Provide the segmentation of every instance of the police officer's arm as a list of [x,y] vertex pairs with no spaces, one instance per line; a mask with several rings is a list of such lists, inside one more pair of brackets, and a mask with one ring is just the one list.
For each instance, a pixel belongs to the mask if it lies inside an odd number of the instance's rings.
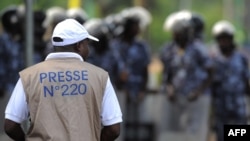
[[172,80],[173,78],[173,74],[169,68],[168,71],[165,72],[167,76],[166,75],[167,79],[166,77],[166,83],[165,81],[166,85],[165,83],[166,87],[167,95],[168,100],[172,101],[172,102],[176,100],[175,91],[174,87],[173,86]]
[[247,96],[250,96],[250,86],[249,79],[245,79],[246,88],[246,92]]
[[244,55],[242,58],[242,61],[245,68],[244,71],[243,76],[244,74],[243,78],[245,83],[246,93],[247,96],[250,96],[250,75],[249,64],[247,59]]
[[197,64],[200,64],[200,68],[201,67],[205,70],[207,74],[207,78],[201,83],[200,84],[197,89],[196,89],[191,93],[190,94],[188,98],[191,101],[196,100],[200,95],[204,93],[206,89],[210,87],[212,81],[214,68],[212,59],[208,55],[206,50],[200,50],[199,54],[200,54],[199,58],[195,58],[197,59],[199,63]]
[[25,141],[25,134],[20,124],[8,119],[5,119],[5,122],[4,129],[7,135],[11,138],[16,141]]
[[250,96],[250,82],[249,75],[249,71],[250,70],[246,69],[246,73],[244,77],[243,77],[245,84],[246,91],[245,89],[246,92],[246,95],[249,96]]
[[117,137],[118,139],[118,137],[120,133],[120,123],[115,124],[110,126],[104,126],[101,132],[101,141],[114,141]]
[[204,83],[200,83],[200,86],[193,92],[188,96],[188,100],[193,101],[197,99],[203,92],[205,92],[206,89],[209,88],[212,81],[213,72],[213,68],[211,67],[210,67],[206,69],[208,76],[203,82]]

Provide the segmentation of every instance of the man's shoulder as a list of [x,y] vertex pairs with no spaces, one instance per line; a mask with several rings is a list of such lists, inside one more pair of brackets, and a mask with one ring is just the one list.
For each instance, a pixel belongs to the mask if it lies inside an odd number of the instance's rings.
[[20,73],[28,72],[32,71],[31,72],[35,70],[36,69],[37,69],[41,66],[42,66],[43,63],[44,65],[44,61],[42,62],[40,62],[27,67],[20,71]]

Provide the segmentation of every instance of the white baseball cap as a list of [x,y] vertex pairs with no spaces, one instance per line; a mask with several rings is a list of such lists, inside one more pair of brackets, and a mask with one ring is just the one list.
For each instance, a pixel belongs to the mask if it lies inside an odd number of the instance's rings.
[[53,46],[63,46],[73,44],[83,40],[87,38],[95,41],[99,41],[99,39],[89,34],[87,30],[85,29],[83,25],[82,25],[77,21],[74,19],[66,19],[61,22],[58,23],[55,27],[53,31],[52,37],[51,39]]

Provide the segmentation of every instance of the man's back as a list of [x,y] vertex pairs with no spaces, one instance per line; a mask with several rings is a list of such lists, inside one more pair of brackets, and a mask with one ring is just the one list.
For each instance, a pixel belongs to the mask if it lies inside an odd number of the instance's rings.
[[[83,136],[86,141],[100,140],[101,122],[101,104],[108,76],[106,72],[90,64],[83,62],[76,58],[69,58],[67,59],[49,59],[44,62],[24,70],[20,74],[26,95],[27,102],[30,110],[31,126],[28,136],[28,140],[32,140],[36,139],[41,140],[55,140],[66,141],[70,140],[73,141],[82,140]],[[94,87],[99,86],[101,87]]]

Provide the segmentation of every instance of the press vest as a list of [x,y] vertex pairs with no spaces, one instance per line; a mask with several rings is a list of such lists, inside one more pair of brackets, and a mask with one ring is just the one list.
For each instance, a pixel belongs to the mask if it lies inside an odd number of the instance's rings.
[[99,141],[101,132],[101,105],[108,77],[108,73],[102,69],[83,61],[76,58],[67,58],[63,59],[50,59],[28,68],[20,72],[20,75],[24,89],[30,113],[30,127],[26,139],[28,141]]

